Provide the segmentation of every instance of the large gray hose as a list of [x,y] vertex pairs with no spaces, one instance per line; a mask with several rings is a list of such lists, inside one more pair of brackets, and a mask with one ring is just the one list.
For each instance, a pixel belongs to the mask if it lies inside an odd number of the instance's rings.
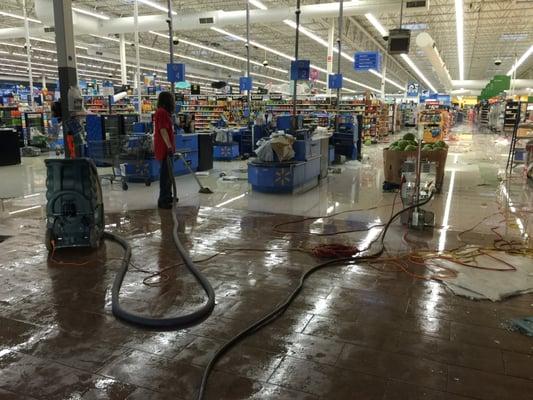
[[122,238],[114,234],[105,231],[103,238],[116,242],[123,248],[125,253],[122,262],[121,267],[115,278],[112,289],[112,311],[115,316],[120,319],[133,324],[153,328],[182,328],[190,325],[207,317],[212,311],[215,305],[215,293],[210,283],[200,272],[181,243],[178,236],[177,203],[177,192],[176,183],[172,171],[172,166],[169,158],[166,159],[168,169],[172,184],[173,197],[172,210],[172,216],[174,225],[173,230],[173,238],[177,251],[183,259],[186,266],[200,284],[206,293],[208,298],[206,303],[196,310],[188,314],[165,318],[153,318],[127,311],[120,306],[119,294],[125,276],[128,271],[131,257],[131,246]]

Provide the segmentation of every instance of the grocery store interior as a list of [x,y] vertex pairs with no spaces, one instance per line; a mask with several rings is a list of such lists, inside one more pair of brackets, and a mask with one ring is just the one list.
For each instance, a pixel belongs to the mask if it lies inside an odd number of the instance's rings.
[[289,400],[510,400],[531,398],[533,391],[533,45],[533,0],[3,0],[0,4],[0,280],[0,399],[85,400]]

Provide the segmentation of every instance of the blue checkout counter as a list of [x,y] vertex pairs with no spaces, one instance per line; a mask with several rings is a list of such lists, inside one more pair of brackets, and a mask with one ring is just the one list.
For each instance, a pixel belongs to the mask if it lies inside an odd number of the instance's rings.
[[[308,190],[318,185],[321,172],[321,140],[312,140],[310,132],[306,129],[298,129],[295,134],[296,140],[293,145],[295,153],[294,160],[282,162],[264,162],[253,160],[248,163],[248,181],[251,185],[253,190],[261,192],[274,193],[300,193]],[[281,122],[281,126],[285,126],[287,121],[284,118]]]
[[[148,158],[142,161],[135,161],[126,164],[126,175],[129,182],[152,182],[159,179],[160,171],[160,162],[152,158]],[[198,134],[187,134],[179,133],[175,135],[176,147],[176,151],[182,154],[183,157],[192,170],[197,171],[199,163]],[[188,174],[189,172],[183,160],[177,156],[174,156],[173,169],[175,176]]]

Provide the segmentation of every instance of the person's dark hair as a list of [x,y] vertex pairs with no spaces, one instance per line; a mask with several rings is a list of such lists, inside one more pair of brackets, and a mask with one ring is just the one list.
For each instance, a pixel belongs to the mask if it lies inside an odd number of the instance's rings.
[[58,118],[60,121],[62,117],[61,103],[60,101],[55,101],[51,106],[52,117]]
[[159,94],[158,99],[157,106],[158,108],[162,107],[163,108],[168,112],[172,114],[175,110],[175,100],[173,94],[169,92],[165,91],[164,91]]

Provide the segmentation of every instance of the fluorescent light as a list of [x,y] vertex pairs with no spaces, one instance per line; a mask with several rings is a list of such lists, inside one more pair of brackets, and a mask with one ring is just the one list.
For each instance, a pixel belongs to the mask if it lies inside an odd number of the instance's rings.
[[267,79],[276,81],[284,83],[288,83],[288,81],[286,80],[281,79],[265,75],[253,72],[251,72],[250,75],[255,76],[263,77]]
[[406,62],[415,73],[424,81],[428,88],[432,90],[433,92],[437,92],[437,91],[433,86],[431,83],[419,69],[409,57],[407,54],[401,54],[402,59]]
[[[167,8],[156,3],[150,0],[138,0],[139,3],[142,3],[155,9],[168,13],[168,8]],[[172,11],[173,16],[178,14],[174,11]]]
[[[180,58],[187,59],[200,63],[201,63],[218,67],[224,69],[229,70],[240,73],[241,71],[242,70],[238,69],[224,65],[212,62],[181,54],[175,54],[175,56]],[[158,52],[160,53],[169,55],[170,53],[167,51],[155,48],[142,45],[139,45],[139,48],[141,48],[152,51]]]
[[388,36],[388,32],[381,24],[371,13],[364,14],[367,19],[381,35],[382,36]]
[[[405,85],[402,85],[396,82],[389,78],[385,77],[385,81],[391,84],[404,91],[406,90]],[[373,69],[369,69],[371,70],[367,71],[381,78],[383,78],[383,75],[375,70]]]
[[[299,26],[299,31],[313,40],[323,45],[324,47],[328,47],[328,42],[322,38],[302,26]],[[294,29],[296,29],[297,26],[295,22],[291,20],[285,19],[283,22]],[[335,50],[338,52],[338,49]]]
[[381,91],[380,89],[374,88],[365,84],[359,82],[348,78],[343,76],[343,80],[365,88],[371,90],[375,92],[380,93]]
[[111,18],[107,16],[99,13],[97,13],[83,9],[72,7],[72,10],[78,13],[94,17],[100,19],[104,20],[108,20]]
[[[180,43],[182,43],[209,51],[222,55],[246,62],[247,60],[245,57],[239,56],[235,54],[213,48],[211,47],[196,43],[190,41],[182,38],[179,38]],[[153,31],[148,32],[167,39],[169,39],[168,35],[160,33]],[[270,66],[269,70],[270,69],[275,70],[282,73],[287,73],[288,71],[284,69],[279,68]],[[254,60],[250,60],[250,63],[259,66],[263,67],[262,63]]]
[[268,8],[268,7],[264,5],[261,1],[257,0],[248,0],[249,3],[254,6],[262,10],[267,10]]
[[[10,13],[9,12],[1,11],[0,10],[0,15],[1,15],[17,19],[24,20],[24,16]],[[43,21],[27,17],[28,21],[37,23],[41,24],[42,22]]]
[[459,79],[464,81],[464,25],[463,4],[463,0],[455,0],[456,25],[457,45],[458,58],[459,72]]
[[533,45],[531,45],[527,51],[520,57],[508,72],[507,75],[509,76],[513,74],[520,65],[524,63],[529,56],[533,53]]
[[[250,41],[250,44],[256,47],[263,49],[279,56],[287,59],[292,61],[295,58],[286,54],[253,41]],[[211,27],[212,30],[240,41],[246,42],[246,39],[242,37],[229,32],[219,28]],[[377,89],[373,88],[369,86],[353,80],[346,78],[342,78],[345,80],[359,86],[378,92],[381,92]],[[327,75],[327,70],[312,64],[310,66],[315,69]],[[347,55],[345,56],[352,60],[352,58]]]

